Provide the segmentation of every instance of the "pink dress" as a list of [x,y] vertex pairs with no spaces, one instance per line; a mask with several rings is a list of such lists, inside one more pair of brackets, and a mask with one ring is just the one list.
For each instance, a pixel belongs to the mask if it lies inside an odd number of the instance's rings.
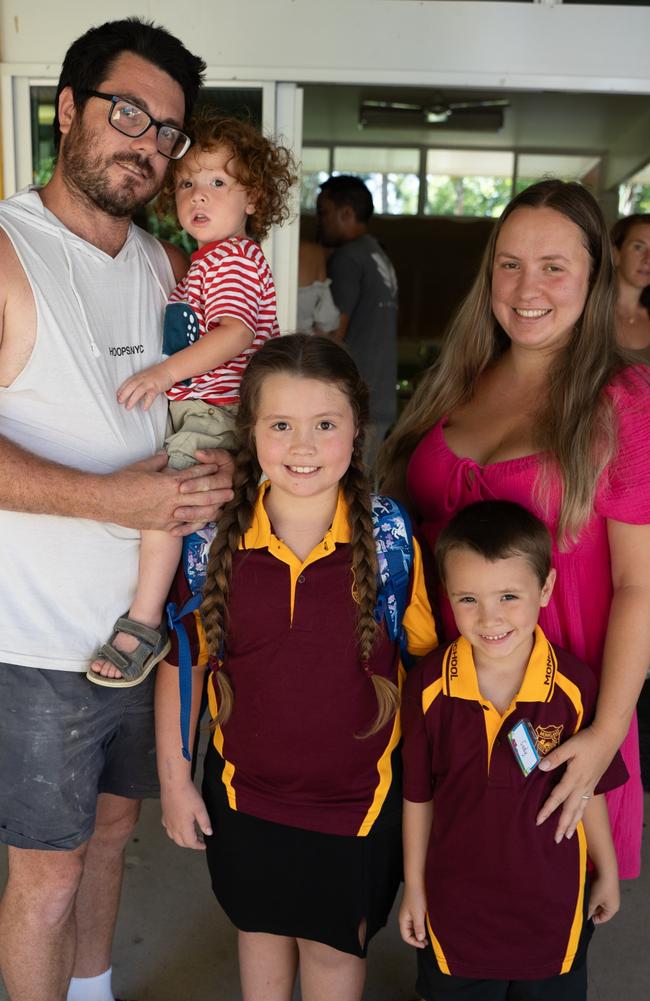
[[[566,649],[588,664],[599,676],[612,594],[607,519],[633,524],[650,523],[650,382],[644,368],[632,367],[617,376],[607,390],[614,400],[619,423],[617,456],[600,479],[595,502],[595,512],[572,547],[564,553],[553,547],[553,564],[557,570],[557,580],[550,604],[540,612],[540,624],[551,642]],[[420,519],[420,533],[432,548],[439,533],[455,512],[475,500],[504,499],[518,502],[535,512],[548,526],[554,538],[559,508],[559,484],[552,486],[549,499],[543,507],[534,488],[540,455],[532,455],[481,466],[469,458],[456,456],[446,444],[443,419],[428,432],[415,449],[407,473],[408,490]],[[639,758],[638,733],[635,716],[621,750],[630,775],[628,783],[607,795],[621,878],[632,878],[639,875],[643,803]],[[446,635],[451,638],[458,634],[448,604],[441,603]]]

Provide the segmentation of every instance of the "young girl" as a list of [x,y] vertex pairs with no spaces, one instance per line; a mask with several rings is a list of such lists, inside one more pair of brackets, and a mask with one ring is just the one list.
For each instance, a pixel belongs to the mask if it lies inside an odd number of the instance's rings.
[[[402,675],[398,646],[375,619],[377,562],[369,493],[361,456],[369,395],[350,357],[341,346],[321,336],[295,335],[270,341],[254,356],[242,380],[237,425],[241,448],[236,459],[233,499],[223,513],[210,557],[202,609],[205,633],[194,631],[195,663],[205,661],[204,637],[213,662],[208,688],[214,730],[205,765],[203,802],[191,782],[190,765],[180,754],[178,727],[178,682],[176,669],[162,663],[158,679],[157,702],[158,749],[164,824],[171,838],[184,847],[206,848],[215,895],[239,931],[240,968],[244,1001],[290,1001],[298,967],[304,1001],[356,1001],[362,996],[368,940],[385,924],[401,877],[400,784],[395,770],[400,728],[397,712]],[[437,643],[416,543],[409,600],[403,622],[412,654],[423,655]],[[198,711],[201,682],[194,678],[194,719]]]
[[[234,446],[234,419],[242,374],[253,353],[271,337],[279,335],[273,276],[257,241],[265,238],[272,224],[282,222],[288,215],[288,195],[294,179],[292,154],[260,134],[250,124],[206,110],[191,123],[194,145],[184,159],[172,162],[171,178],[163,194],[164,205],[174,199],[179,223],[199,243],[188,272],[172,293],[165,313],[162,362],[129,378],[118,390],[118,401],[130,410],[140,402],[147,411],[162,392],[169,398],[169,433],[165,443],[171,471],[194,465],[196,449]],[[170,648],[162,621],[163,607],[180,558],[182,540],[162,531],[147,531],[142,536],[138,588],[128,613],[116,622],[111,640],[101,646],[86,676],[97,685],[125,687],[140,683]]]

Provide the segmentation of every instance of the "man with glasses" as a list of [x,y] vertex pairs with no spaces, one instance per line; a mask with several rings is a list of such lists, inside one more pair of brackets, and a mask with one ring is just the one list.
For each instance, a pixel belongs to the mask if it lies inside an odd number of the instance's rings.
[[163,473],[166,457],[158,453],[165,433],[165,400],[145,413],[119,407],[115,393],[124,378],[160,358],[163,309],[169,292],[185,269],[184,257],[131,225],[131,216],[159,191],[169,160],[182,157],[191,143],[184,131],[205,66],[167,31],[134,18],[93,28],[70,46],[57,91],[55,133],[60,152],[53,177],[43,189],[24,191],[0,204],[0,462],[0,594],[0,840],[9,846],[9,878],[0,908],[0,966],[11,1001],[111,1001],[110,952],[122,878],[123,852],[138,816],[140,797],[156,794],[151,682],[132,689],[110,690],[87,684],[86,665],[113,621],[129,606],[137,577],[139,529],[156,528],[183,534],[213,518],[231,494],[224,454],[198,453],[203,463],[181,472]]

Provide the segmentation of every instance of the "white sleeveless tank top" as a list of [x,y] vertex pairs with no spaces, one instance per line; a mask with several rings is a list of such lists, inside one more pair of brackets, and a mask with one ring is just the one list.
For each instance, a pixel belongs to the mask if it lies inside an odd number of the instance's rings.
[[[30,358],[10,387],[0,388],[0,435],[44,458],[92,473],[108,473],[150,455],[162,446],[166,417],[166,400],[161,397],[146,414],[140,406],[129,412],[116,402],[116,389],[130,375],[160,360],[163,311],[174,279],[167,255],[155,239],[131,224],[125,244],[115,259],[71,233],[43,204],[36,191],[28,189],[0,203],[0,224],[11,240],[31,286],[36,308],[36,338]],[[0,662],[50,669],[84,672],[97,646],[108,639],[114,620],[129,608],[137,580],[140,533],[120,526],[85,520],[0,510]]]

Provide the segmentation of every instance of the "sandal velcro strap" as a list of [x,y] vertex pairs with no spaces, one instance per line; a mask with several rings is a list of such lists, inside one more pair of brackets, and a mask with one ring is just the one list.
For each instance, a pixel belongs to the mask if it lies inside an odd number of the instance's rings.
[[114,628],[114,633],[121,632],[134,637],[150,647],[153,651],[161,640],[161,630],[149,627],[142,623],[136,621],[127,617],[121,617],[117,619]]
[[[100,647],[95,656],[96,660],[105,660],[114,666],[121,674],[120,678],[103,677],[89,669],[86,676],[91,682],[108,687],[127,687],[139,683],[146,678],[154,666],[166,655],[171,645],[167,635],[167,630],[164,622],[156,629],[134,620],[125,615],[117,619],[111,639]],[[133,651],[122,651],[115,647],[115,638],[120,633],[131,636],[139,642]]]

